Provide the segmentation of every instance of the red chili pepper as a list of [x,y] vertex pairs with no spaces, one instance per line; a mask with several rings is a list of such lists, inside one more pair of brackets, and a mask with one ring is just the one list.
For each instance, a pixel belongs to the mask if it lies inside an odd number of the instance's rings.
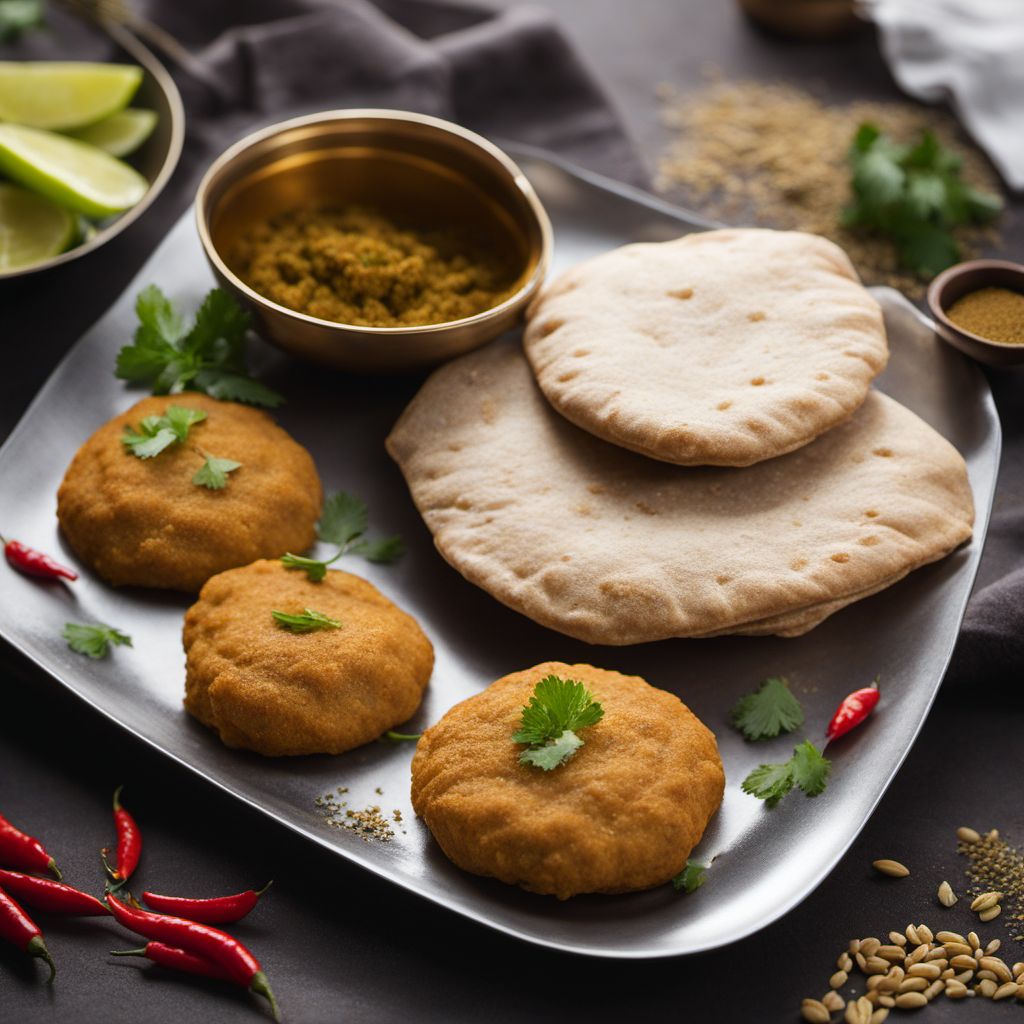
[[148,892],[143,893],[144,901],[157,911],[182,917],[194,921],[209,924],[222,924],[235,922],[243,918],[253,910],[261,896],[265,893],[272,883],[268,882],[261,890],[250,890],[237,894],[218,898],[202,899],[171,897]]
[[104,904],[94,897],[65,884],[46,878],[41,878],[0,868],[0,886],[10,894],[29,906],[49,912],[71,916],[109,916],[109,911]]
[[870,686],[859,689],[848,695],[840,704],[826,728],[826,736],[828,741],[838,738],[859,725],[868,717],[880,699],[880,692],[878,688],[878,678]]
[[106,860],[106,850],[103,851],[103,863],[112,880],[120,887],[128,880],[136,868],[140,859],[142,850],[142,838],[141,831],[132,815],[121,805],[120,796],[123,786],[119,786],[115,791],[113,798],[113,813],[117,834],[117,867],[112,869]]
[[38,840],[22,832],[0,815],[0,864],[21,870],[38,872],[51,871],[59,881],[62,877],[53,859]]
[[268,999],[276,1021],[280,1020],[279,1011],[267,978],[258,961],[248,949],[232,936],[209,925],[131,907],[112,893],[107,893],[105,898],[116,920],[126,928],[149,939],[155,940],[213,962],[225,970],[232,981]]
[[50,579],[62,578],[71,581],[77,580],[78,575],[75,571],[57,562],[48,555],[14,540],[4,542],[4,551],[9,564],[25,574]]
[[215,963],[181,949],[158,942],[149,942],[146,946],[139,949],[110,952],[114,956],[143,956],[160,965],[169,968],[226,981],[234,982],[232,975],[219,965]]
[[41,958],[48,964],[51,972],[49,982],[53,982],[56,972],[56,967],[43,939],[41,930],[12,897],[0,888],[0,937],[32,956]]

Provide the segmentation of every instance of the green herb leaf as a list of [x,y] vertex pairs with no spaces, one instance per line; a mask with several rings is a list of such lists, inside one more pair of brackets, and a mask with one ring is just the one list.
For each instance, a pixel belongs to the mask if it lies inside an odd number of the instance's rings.
[[156,394],[178,393],[184,390],[202,391],[216,398],[272,407],[282,403],[283,397],[247,375],[245,355],[245,340],[250,321],[249,315],[226,291],[215,289],[208,293],[196,314],[194,324],[187,331],[182,319],[165,295],[154,285],[150,285],[137,296],[136,311],[139,321],[132,345],[123,347],[117,357],[115,373],[119,378],[150,385]]
[[112,645],[132,646],[132,638],[113,627],[100,623],[92,625],[66,623],[61,634],[72,650],[94,659],[99,659],[106,656]]
[[22,33],[43,24],[44,13],[42,0],[0,0],[0,42],[5,42],[13,39]]
[[706,874],[708,866],[699,864],[693,861],[688,860],[684,869],[672,878],[672,885],[677,892],[691,893],[703,885],[706,880]]
[[791,692],[787,681],[781,677],[772,677],[765,680],[758,690],[741,698],[732,709],[730,714],[734,725],[742,732],[746,739],[753,741],[775,737],[784,732],[792,732],[804,723],[804,713],[800,702]]
[[513,742],[529,744],[530,748],[520,754],[520,762],[550,771],[565,763],[585,742],[576,735],[576,731],[596,724],[604,715],[603,708],[581,682],[549,675],[539,681],[523,710],[519,730],[512,735]]
[[287,553],[280,560],[287,569],[299,569],[305,571],[312,582],[320,582],[325,578],[328,567],[328,562]]
[[567,761],[585,743],[572,730],[566,730],[558,737],[548,742],[538,746],[531,746],[520,754],[520,763],[549,771],[559,767]]
[[422,736],[422,734],[408,734],[397,732],[392,730],[388,730],[384,734],[383,738],[392,742],[417,742]]
[[226,487],[228,480],[228,474],[241,467],[241,463],[233,460],[214,457],[207,455],[203,466],[191,477],[194,484],[216,490]]
[[826,787],[831,764],[808,740],[794,748],[793,756],[786,763],[761,765],[750,773],[741,785],[742,790],[763,800],[770,806],[774,806],[796,786],[809,796],[815,796],[823,792]]
[[1002,198],[977,191],[961,179],[961,158],[943,147],[935,135],[926,131],[914,146],[896,145],[873,125],[862,124],[856,133],[849,153],[853,202],[844,212],[841,223],[887,236],[893,240],[902,265],[923,276],[932,276],[959,259],[959,248],[951,231],[962,224],[987,222],[1002,209]]
[[305,608],[302,614],[290,614],[277,610],[271,610],[272,617],[280,626],[296,633],[305,633],[325,629],[335,629],[343,627],[341,622],[315,610]]
[[347,545],[365,532],[368,525],[368,511],[365,503],[353,495],[343,492],[337,492],[325,501],[317,527],[317,535],[321,541],[341,546]]
[[191,426],[206,419],[208,415],[204,411],[169,405],[163,416],[146,416],[136,430],[126,426],[122,441],[136,457],[146,459],[154,457],[175,443],[183,442],[187,439]]
[[390,563],[401,557],[404,553],[404,544],[400,536],[393,536],[374,541],[361,541],[350,548],[353,553],[358,554],[371,562],[378,563]]

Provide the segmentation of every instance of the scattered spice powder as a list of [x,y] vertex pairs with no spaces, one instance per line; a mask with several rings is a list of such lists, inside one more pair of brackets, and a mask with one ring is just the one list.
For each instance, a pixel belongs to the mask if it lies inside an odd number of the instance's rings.
[[[942,144],[963,158],[963,179],[981,190],[1000,193],[998,179],[980,153],[967,141],[949,113],[901,102],[859,102],[833,107],[806,90],[780,83],[721,80],[721,72],[710,66],[704,72],[709,84],[693,93],[666,84],[659,92],[663,122],[672,137],[659,163],[658,189],[710,218],[737,225],[754,225],[818,233],[843,246],[867,284],[888,284],[918,298],[923,294],[923,282],[899,266],[896,249],[889,241],[840,226],[840,215],[851,196],[848,152],[858,126],[871,121],[896,142],[912,143],[926,130],[932,130]],[[999,241],[994,227],[967,226],[955,228],[953,233],[966,258]]]
[[949,319],[959,327],[981,337],[1000,343],[1024,345],[1024,295],[1010,289],[997,287],[986,287],[967,293],[956,301],[946,313]]
[[[314,802],[328,827],[345,829],[354,833],[367,842],[374,840],[389,843],[395,836],[395,831],[379,805],[371,805],[359,810],[349,808],[348,801],[338,801],[334,793],[328,792],[322,796],[315,798]],[[403,819],[401,811],[396,809],[391,812],[395,823],[401,823]],[[348,787],[337,787],[336,794],[342,796],[349,792]],[[380,796],[384,792],[378,786],[375,791]]]
[[376,209],[353,206],[345,208],[305,208],[284,212],[252,227],[236,244],[231,260],[234,269],[254,290],[283,306],[331,322],[374,327],[418,326],[458,320],[483,312],[504,300],[513,291],[517,275],[514,253],[470,225],[449,225],[426,230],[399,226]]
[[1010,845],[1000,837],[998,830],[994,829],[974,840],[972,836],[958,840],[957,852],[969,859],[965,872],[971,883],[969,890],[971,897],[987,892],[996,891],[1004,894],[1001,902],[1004,908],[1001,919],[1006,927],[1012,931],[1012,938],[1024,942],[1024,854],[1017,848]]

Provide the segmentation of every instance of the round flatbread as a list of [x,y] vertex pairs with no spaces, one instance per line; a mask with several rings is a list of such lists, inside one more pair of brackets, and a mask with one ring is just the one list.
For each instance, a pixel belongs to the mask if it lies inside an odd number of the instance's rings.
[[510,339],[459,359],[434,373],[401,417],[387,442],[442,555],[470,581],[539,623],[592,643],[620,644],[717,633],[801,634],[841,607],[897,581],[911,570],[943,556],[972,535],[973,503],[963,458],[944,438],[898,402],[873,391],[855,415],[814,442],[783,457],[745,469],[678,467],[651,460],[598,440],[554,413],[539,391],[519,347]]
[[[642,679],[585,665],[549,662],[504,677],[451,709],[419,740],[412,764],[412,802],[447,856],[462,869],[563,899],[580,893],[633,891],[663,884],[681,871],[723,798],[724,774],[714,735],[675,695],[655,688]],[[537,683],[548,675],[582,682],[604,709],[602,720],[580,732],[583,744],[566,763],[550,772],[519,762],[524,747],[511,739]]]
[[543,392],[562,416],[603,439],[654,458],[682,465],[745,466],[795,450],[848,417],[863,402],[872,379],[886,366],[888,351],[881,309],[861,284],[846,254],[832,242],[811,234],[753,229],[733,229],[692,234],[671,242],[628,245],[592,259],[561,275],[533,302],[525,335],[525,348]]

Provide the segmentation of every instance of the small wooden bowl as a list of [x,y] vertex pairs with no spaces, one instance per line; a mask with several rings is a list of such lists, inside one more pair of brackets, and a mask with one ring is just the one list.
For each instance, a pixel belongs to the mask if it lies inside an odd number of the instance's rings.
[[994,341],[965,330],[952,322],[946,312],[956,301],[966,294],[986,287],[1002,287],[1024,294],[1024,265],[1009,261],[993,259],[980,259],[957,264],[944,271],[933,280],[928,290],[927,301],[935,321],[935,330],[942,339],[976,360],[992,366],[1016,365],[1024,363],[1024,344],[1010,344]]

